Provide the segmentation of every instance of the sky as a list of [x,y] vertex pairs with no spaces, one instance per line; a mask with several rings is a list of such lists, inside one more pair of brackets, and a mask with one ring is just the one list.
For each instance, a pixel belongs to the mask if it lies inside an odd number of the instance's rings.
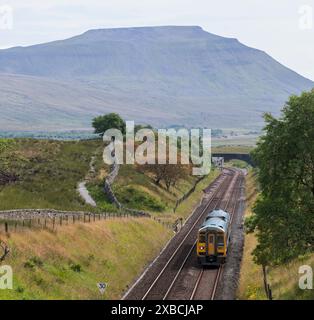
[[241,42],[247,45],[264,51],[283,64],[314,81],[314,25],[313,20],[314,0],[219,0],[76,0],[0,0],[0,48],[6,48],[14,46],[23,46],[63,39],[80,34],[90,29],[101,28],[173,25],[197,25],[209,32],[227,37],[237,38]]

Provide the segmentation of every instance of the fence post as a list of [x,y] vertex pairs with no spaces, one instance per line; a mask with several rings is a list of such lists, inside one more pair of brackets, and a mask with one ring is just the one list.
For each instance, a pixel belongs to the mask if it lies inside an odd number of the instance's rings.
[[5,232],[8,233],[8,224],[9,223],[5,222]]

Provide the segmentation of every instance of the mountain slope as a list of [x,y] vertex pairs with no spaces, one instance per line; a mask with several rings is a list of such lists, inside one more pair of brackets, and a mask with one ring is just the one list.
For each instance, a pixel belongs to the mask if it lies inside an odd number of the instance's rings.
[[313,82],[288,69],[263,52],[246,46],[236,40],[217,36],[204,31],[199,27],[148,27],[141,28],[105,29],[88,31],[81,35],[65,40],[27,47],[19,47],[0,51],[0,81],[1,93],[6,88],[5,94],[0,97],[0,107],[5,120],[0,120],[0,127],[23,125],[17,118],[24,118],[24,112],[33,124],[33,129],[41,127],[64,128],[87,127],[92,116],[111,111],[117,111],[131,120],[151,122],[156,125],[182,124],[191,125],[204,125],[218,127],[239,127],[246,123],[253,127],[261,124],[261,113],[265,111],[273,111],[276,115],[290,94],[297,94],[314,86]]

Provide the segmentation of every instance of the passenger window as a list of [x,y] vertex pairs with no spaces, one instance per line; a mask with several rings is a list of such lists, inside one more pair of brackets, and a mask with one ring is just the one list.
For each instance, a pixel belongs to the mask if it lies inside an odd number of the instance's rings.
[[201,243],[205,243],[206,242],[205,237],[205,235],[203,234],[199,234],[199,242]]
[[212,236],[209,236],[209,242],[211,245],[214,241],[214,236],[210,235]]
[[217,242],[219,246],[223,246],[224,244],[224,237],[222,236],[218,236],[217,238]]

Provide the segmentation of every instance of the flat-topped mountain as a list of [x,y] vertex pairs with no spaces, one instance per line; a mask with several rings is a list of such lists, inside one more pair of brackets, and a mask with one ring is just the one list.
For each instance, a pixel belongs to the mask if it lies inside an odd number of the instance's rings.
[[89,127],[91,119],[97,115],[114,111],[122,114],[125,118],[139,122],[149,122],[156,126],[177,125],[217,127],[251,127],[260,126],[262,122],[261,114],[266,111],[277,113],[291,94],[296,94],[314,87],[314,83],[277,62],[264,52],[245,46],[235,39],[226,38],[211,34],[198,27],[181,27],[168,26],[160,27],[129,28],[90,30],[81,35],[64,40],[26,47],[17,47],[0,51],[0,106],[1,112],[0,129],[72,129]]

